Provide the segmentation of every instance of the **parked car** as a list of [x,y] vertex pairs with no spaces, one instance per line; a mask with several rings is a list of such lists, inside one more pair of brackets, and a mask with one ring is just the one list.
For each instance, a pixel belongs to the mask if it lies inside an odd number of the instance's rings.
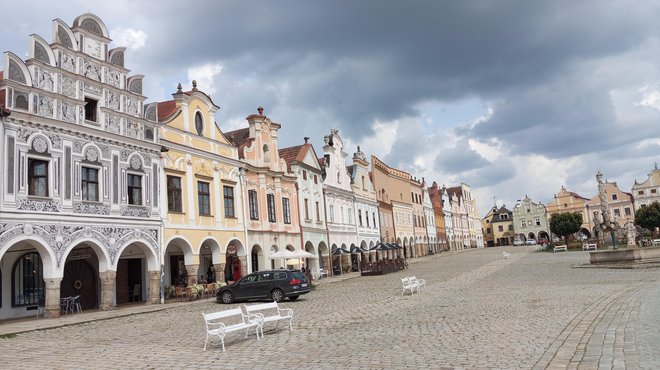
[[535,239],[529,239],[526,241],[526,245],[536,245],[537,243]]
[[539,238],[537,242],[540,245],[544,245],[549,243],[549,241],[545,238]]
[[216,298],[217,302],[226,304],[238,301],[255,300],[270,300],[280,302],[287,298],[295,301],[299,296],[310,292],[310,284],[304,273],[299,270],[276,269],[274,270],[258,271],[245,276],[233,284],[220,288],[216,294]]
[[525,244],[526,243],[522,240],[514,240],[514,241],[513,245],[516,246],[520,246]]

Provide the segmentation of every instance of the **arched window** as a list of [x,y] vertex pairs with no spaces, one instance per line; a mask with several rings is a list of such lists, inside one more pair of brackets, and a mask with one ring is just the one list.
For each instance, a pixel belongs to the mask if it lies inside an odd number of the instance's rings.
[[265,143],[263,146],[263,156],[265,164],[270,162],[270,155],[268,146]]
[[17,260],[14,265],[12,275],[13,279],[12,286],[12,305],[18,306],[38,304],[40,299],[45,298],[45,291],[43,277],[43,271],[42,262],[39,253],[35,252],[31,252],[25,254]]
[[202,116],[200,112],[196,112],[195,117],[195,128],[198,135],[203,135],[204,127],[204,125]]

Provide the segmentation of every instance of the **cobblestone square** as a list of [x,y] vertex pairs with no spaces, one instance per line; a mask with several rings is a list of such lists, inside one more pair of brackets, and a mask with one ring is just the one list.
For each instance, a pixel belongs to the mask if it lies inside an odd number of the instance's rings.
[[[204,325],[201,313],[227,309],[238,305],[221,305],[209,300],[167,306],[162,310],[19,334],[0,339],[0,359],[4,369],[33,368],[69,368],[92,369],[143,368],[200,369],[210,368],[401,369],[444,368],[461,369],[511,368],[530,369],[613,369],[658,368],[660,355],[657,345],[660,335],[656,308],[660,294],[658,269],[620,270],[572,267],[588,262],[588,252],[538,253],[527,247],[508,247],[441,254],[417,260],[407,270],[384,276],[358,277],[333,283],[319,284],[316,290],[294,302],[285,300],[281,305],[295,310],[294,331],[290,332],[285,324],[265,326],[265,338],[258,342],[252,333],[246,338],[240,333],[229,334],[225,341],[227,351],[223,353],[219,341],[214,339],[204,353]],[[400,278],[409,275],[427,279],[427,284],[420,294],[402,295]],[[502,258],[502,250],[512,253],[506,260]]]

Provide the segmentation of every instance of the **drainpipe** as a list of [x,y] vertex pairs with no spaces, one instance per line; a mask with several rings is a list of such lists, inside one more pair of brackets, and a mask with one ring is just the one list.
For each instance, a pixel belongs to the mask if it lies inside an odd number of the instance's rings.
[[[246,244],[245,248],[246,252],[246,260],[248,266],[248,270],[252,270],[251,262],[251,254],[248,252],[251,251],[250,244],[248,238],[247,225],[249,217],[246,213],[246,204],[247,196],[246,171],[245,167],[239,167],[239,178],[241,185],[241,192],[242,196],[241,203],[243,219],[243,230]],[[228,262],[225,260],[225,264]],[[216,278],[217,281],[217,275]]]
[[[327,215],[327,211],[328,207],[326,195],[326,187],[323,187],[323,191],[324,209],[324,214],[326,226],[326,232],[328,243],[329,244],[330,244],[329,230],[329,221]],[[332,274],[334,270],[332,264],[332,251],[330,248],[329,253],[329,260],[330,270]],[[329,245],[326,247],[331,248],[331,246]]]
[[299,203],[300,197],[299,192],[300,188],[297,180],[295,184],[296,194],[296,201],[298,205],[298,219],[300,234],[300,239],[301,249],[304,250],[304,242],[303,238],[304,236],[303,232],[303,228],[301,216],[301,212],[300,201]]

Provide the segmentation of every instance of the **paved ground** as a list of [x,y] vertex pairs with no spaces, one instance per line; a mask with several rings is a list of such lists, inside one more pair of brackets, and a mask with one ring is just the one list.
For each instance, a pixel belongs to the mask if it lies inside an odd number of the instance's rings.
[[[264,340],[257,342],[253,334],[246,338],[237,332],[226,339],[227,351],[223,353],[217,340],[206,352],[202,351],[204,335],[201,313],[225,309],[236,305],[218,305],[211,300],[160,306],[153,312],[134,314],[146,306],[118,310],[112,315],[127,314],[131,315],[6,336],[0,340],[0,366],[5,369],[48,368],[114,369],[119,368],[224,368],[276,369],[285,368],[330,369],[518,368],[525,369],[660,369],[660,321],[657,308],[660,304],[660,269],[618,270],[572,267],[588,262],[588,252],[536,253],[529,246],[468,251],[430,257],[411,263],[410,269],[386,276],[358,277],[337,282],[320,284],[316,290],[295,302],[286,301],[281,305],[295,309],[294,331],[290,333],[284,324],[276,330],[267,327]],[[0,324],[0,333],[78,320],[102,318],[111,314],[99,312],[60,319],[43,319],[37,322]],[[419,294],[402,296],[400,277],[414,275],[427,280],[427,287]],[[501,258],[503,249],[512,253],[508,259]]]

